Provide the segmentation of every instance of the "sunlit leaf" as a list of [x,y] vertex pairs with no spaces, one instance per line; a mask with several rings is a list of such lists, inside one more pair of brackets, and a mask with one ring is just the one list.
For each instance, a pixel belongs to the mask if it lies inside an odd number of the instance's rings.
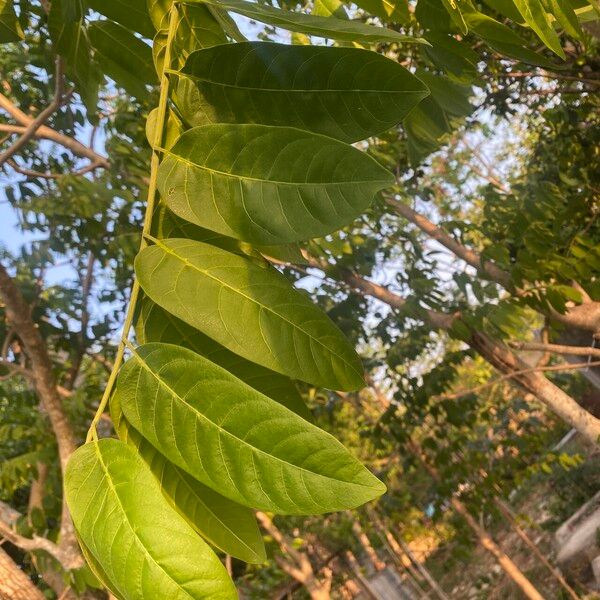
[[354,507],[381,495],[386,488],[333,437],[247,385],[210,361],[186,349],[166,344],[147,344],[137,349],[121,369],[115,392],[127,420],[168,459],[210,487],[241,504],[283,514],[317,514]]
[[201,331],[233,352],[251,361],[293,378],[334,389],[356,389],[364,386],[362,366],[353,349],[335,325],[302,293],[293,289],[287,279],[276,271],[256,265],[252,261],[203,243],[169,238],[141,251],[136,260],[136,273],[143,289],[152,300],[179,318]]
[[151,597],[169,598],[174,600],[205,599],[233,600],[238,597],[233,585],[220,561],[208,546],[176,511],[169,506],[148,466],[130,446],[114,439],[104,439],[81,446],[70,458],[65,477],[65,493],[75,527],[87,551],[102,568],[102,574],[117,595],[128,600],[145,600]]
[[207,336],[171,314],[146,298],[143,303],[138,319],[136,330],[140,343],[157,342],[176,344],[192,350],[222,367],[255,389],[275,400],[306,419],[311,420],[311,413],[303,402],[297,389],[289,378],[244,359],[228,350]]
[[212,545],[229,554],[250,563],[263,563],[266,559],[263,540],[252,511],[228,499],[196,480],[164,457],[127,422],[122,414],[118,393],[111,400],[111,417],[120,439],[136,449],[149,466],[157,480],[166,499],[193,528]]

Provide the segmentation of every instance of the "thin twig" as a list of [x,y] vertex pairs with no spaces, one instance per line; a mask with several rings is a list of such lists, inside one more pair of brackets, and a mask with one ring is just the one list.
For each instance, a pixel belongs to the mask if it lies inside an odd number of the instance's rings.
[[548,366],[534,367],[515,371],[511,373],[503,375],[489,382],[472,388],[453,393],[439,395],[433,397],[437,400],[444,399],[457,399],[478,392],[502,382],[525,374],[537,372],[551,372],[575,370],[584,369],[589,367],[600,366],[600,360],[598,361],[581,363],[565,364]]
[[34,177],[55,180],[68,176],[81,176],[100,168],[104,168],[104,165],[98,162],[92,162],[87,166],[75,171],[64,173],[46,173],[26,168],[19,166],[14,160],[10,159],[6,162],[17,172],[28,177]]
[[600,358],[600,348],[563,345],[547,343],[510,341],[509,345],[516,350],[533,351],[540,351],[563,355],[584,356],[591,356]]

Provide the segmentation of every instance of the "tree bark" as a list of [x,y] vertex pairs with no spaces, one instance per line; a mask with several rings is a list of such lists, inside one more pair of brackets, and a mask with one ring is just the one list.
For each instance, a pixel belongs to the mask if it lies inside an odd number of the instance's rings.
[[[76,446],[74,433],[63,409],[47,348],[36,324],[32,321],[30,308],[4,266],[0,264],[0,297],[4,303],[7,318],[23,343],[28,357],[30,361],[34,387],[41,404],[49,419],[57,442],[61,468],[63,475],[68,461]],[[77,567],[83,564],[70,515],[63,494],[63,503],[59,539],[59,546],[70,555],[70,560],[62,566],[68,569]]]
[[45,596],[42,593],[4,550],[0,546],[0,600],[45,600]]
[[[584,409],[570,396],[551,382],[541,372],[534,372],[530,371],[516,375],[512,379],[523,388],[532,394],[563,420],[577,430],[590,443],[597,445],[600,439],[600,420]],[[485,359],[502,373],[511,374],[520,371],[527,371],[529,366],[519,358],[505,346],[480,333],[474,333],[469,341],[469,345],[480,353]]]

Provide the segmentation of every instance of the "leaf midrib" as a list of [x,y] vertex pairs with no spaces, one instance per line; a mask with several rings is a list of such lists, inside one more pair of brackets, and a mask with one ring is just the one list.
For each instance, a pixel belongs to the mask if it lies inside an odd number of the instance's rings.
[[132,533],[133,537],[137,540],[143,551],[162,572],[182,591],[192,600],[195,598],[177,582],[153,556],[148,550],[129,521],[126,511],[122,503],[116,488],[113,483],[108,469],[103,459],[101,451],[99,449],[98,442],[95,446],[96,453],[102,469],[104,471],[106,480],[125,518],[124,520]]
[[301,327],[278,313],[268,306],[257,301],[234,287],[202,269],[184,257],[179,255],[160,240],[155,239],[155,244],[169,254],[174,256],[186,265],[207,277],[216,281],[224,287],[245,298],[252,303],[257,305],[261,309],[271,313],[291,326],[301,332],[310,339],[315,341],[318,344],[327,352],[332,354],[340,360],[354,373],[358,375],[361,380],[363,376],[343,357],[329,348],[317,338],[311,335]]
[[[227,525],[195,491],[193,487],[189,483],[186,478],[182,474],[182,472],[189,477],[189,474],[185,473],[181,468],[174,465],[175,469],[180,472],[180,478],[188,490],[191,495],[195,498],[198,503],[202,504],[205,508],[222,527],[227,531],[244,547],[255,557],[259,558],[259,557],[253,548],[247,544],[244,540],[237,535],[236,532]],[[214,545],[220,548],[223,552],[228,552],[223,548],[213,540]],[[161,488],[162,486],[162,476],[161,478]]]
[[334,88],[320,88],[312,89],[290,88],[273,88],[245,86],[225,83],[189,73],[183,72],[177,72],[181,75],[191,79],[229,88],[274,93],[274,92],[285,93],[306,93],[331,94],[353,93],[362,94],[374,94],[378,95],[385,94],[421,94],[428,95],[427,90],[420,89],[412,90],[384,90],[353,88],[345,88],[340,89]]
[[[223,428],[215,422],[211,420],[189,403],[163,379],[159,377],[158,373],[152,370],[135,350],[132,350],[133,354],[144,369],[148,371],[161,386],[165,388],[172,395],[177,398],[195,414],[220,432],[252,450],[273,460],[282,463],[300,471],[323,479],[329,481],[333,480],[347,485],[361,488],[372,489],[374,487],[359,483],[346,481],[338,478],[324,475],[296,465],[254,446]],[[338,443],[336,439],[325,431],[320,431],[324,434],[329,436]],[[287,409],[291,414],[295,413]]]
[[[385,187],[393,185],[393,181],[388,182],[382,179],[348,181],[323,183],[319,182],[289,182],[267,179],[262,179],[255,177],[226,172],[196,163],[186,158],[167,149],[162,149],[163,154],[172,157],[188,166],[195,167],[209,172],[213,174],[231,178],[243,181],[249,181],[258,182],[262,184],[267,183],[274,184],[280,186],[290,186],[297,187],[301,186],[322,187],[335,187],[353,185],[381,184],[385,183]],[[364,155],[371,160],[373,160],[368,155]],[[382,169],[385,167],[378,166]]]

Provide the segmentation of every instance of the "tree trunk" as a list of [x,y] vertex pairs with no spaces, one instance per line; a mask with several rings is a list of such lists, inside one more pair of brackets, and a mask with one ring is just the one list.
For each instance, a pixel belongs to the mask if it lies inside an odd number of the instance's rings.
[[4,550],[0,547],[0,600],[46,600],[41,591],[37,588],[29,578],[18,566]]
[[[45,342],[40,333],[38,328],[31,318],[31,308],[27,303],[13,280],[4,267],[0,264],[0,297],[4,302],[6,315],[25,347],[26,353],[30,361],[34,388],[44,410],[47,414],[57,442],[61,469],[63,475],[70,456],[76,448],[75,436],[62,405],[52,365]],[[76,568],[84,564],[63,493],[63,502],[58,545],[69,554],[68,564],[62,564],[66,568]]]

